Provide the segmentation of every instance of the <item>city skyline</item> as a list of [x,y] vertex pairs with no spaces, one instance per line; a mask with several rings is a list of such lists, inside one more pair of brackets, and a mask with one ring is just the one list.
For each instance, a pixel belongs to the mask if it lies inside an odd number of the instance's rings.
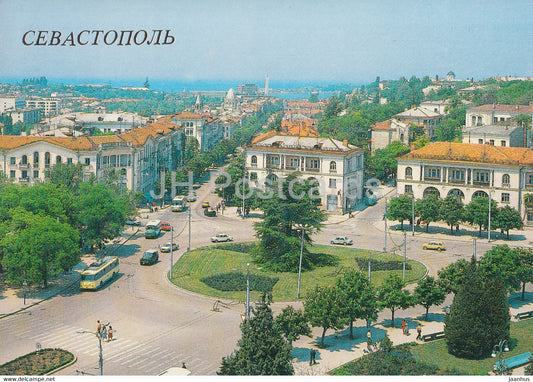
[[[482,79],[493,76],[531,76],[533,45],[522,42],[533,34],[530,16],[533,10],[533,2],[519,0],[506,7],[495,1],[467,1],[423,2],[411,0],[398,3],[390,1],[288,1],[250,2],[234,1],[220,2],[205,0],[192,4],[181,1],[118,1],[111,3],[100,1],[73,3],[62,0],[39,2],[32,0],[18,3],[0,1],[0,78],[41,76],[60,78],[129,79],[133,78],[174,79],[191,82],[206,80],[239,80],[243,82],[262,82],[267,72],[271,81],[301,81],[328,83],[367,83],[379,76],[383,79],[416,76],[443,76],[452,69],[458,78]],[[176,39],[174,44],[154,46],[140,45],[122,46],[101,44],[97,46],[24,46],[22,36],[29,30],[57,31],[78,33],[84,30],[169,30]]]

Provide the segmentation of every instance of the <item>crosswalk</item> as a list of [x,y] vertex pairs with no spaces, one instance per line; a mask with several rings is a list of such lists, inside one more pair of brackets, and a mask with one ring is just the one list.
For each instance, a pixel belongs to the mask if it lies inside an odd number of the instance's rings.
[[[179,350],[179,345],[175,344],[175,348],[167,348],[154,343],[139,341],[135,339],[118,336],[111,341],[102,343],[102,349],[105,366],[107,370],[117,370],[121,374],[156,375],[169,368],[179,366],[184,362],[194,375],[214,375],[219,366],[205,360],[200,352],[195,352],[186,354]],[[83,358],[84,362],[79,365],[85,371],[91,371],[98,362],[99,350],[98,340],[94,333],[84,332],[84,328],[62,324],[58,322],[45,322],[35,315],[23,314],[4,318],[0,322],[0,333],[8,333],[15,338],[41,344],[41,348],[60,348],[72,352],[78,359]]]

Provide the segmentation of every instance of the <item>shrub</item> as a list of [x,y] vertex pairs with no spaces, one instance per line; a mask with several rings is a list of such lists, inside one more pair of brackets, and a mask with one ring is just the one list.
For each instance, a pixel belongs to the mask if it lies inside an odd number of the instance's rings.
[[[246,274],[239,272],[229,272],[231,273],[218,274],[206,277],[199,280],[207,285],[215,289],[223,291],[242,291],[246,290]],[[250,285],[250,290],[265,292],[271,292],[274,286],[279,279],[280,278],[272,278],[260,275],[251,274],[249,275]]]
[[[383,261],[375,259],[371,259],[371,271],[379,271],[386,270],[384,271],[397,270],[403,270],[403,262],[398,260]],[[355,261],[360,270],[364,270],[368,269],[368,260],[366,259],[356,258]],[[408,263],[405,263],[405,270],[411,270],[412,266]]]
[[226,243],[217,245],[216,247],[220,249],[225,250],[242,253],[246,253],[247,254],[251,252],[253,248],[258,244],[254,243],[233,243],[229,242],[231,243]]
[[42,375],[58,368],[72,361],[74,357],[72,353],[61,349],[43,349],[19,357],[0,366],[0,375]]

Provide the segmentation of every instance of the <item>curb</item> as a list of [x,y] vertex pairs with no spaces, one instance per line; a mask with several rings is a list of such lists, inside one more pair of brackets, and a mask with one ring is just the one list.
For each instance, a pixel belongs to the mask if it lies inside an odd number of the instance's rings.
[[57,368],[43,375],[51,375],[68,367],[77,362],[77,357],[72,353],[70,354],[73,354],[73,360],[68,363]]

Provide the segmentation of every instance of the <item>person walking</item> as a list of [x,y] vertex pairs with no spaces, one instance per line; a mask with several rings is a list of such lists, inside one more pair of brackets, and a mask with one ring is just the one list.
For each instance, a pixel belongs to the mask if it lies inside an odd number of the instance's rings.
[[417,335],[416,340],[422,340],[421,331],[422,333],[422,327],[420,323],[419,323],[417,327]]
[[108,333],[107,328],[104,324],[102,332],[102,337],[104,341],[107,341],[108,337]]
[[406,328],[407,324],[404,318],[402,321],[402,331],[405,336],[406,334]]
[[366,337],[367,335],[367,342],[368,344],[372,344],[372,338],[371,331],[372,330],[368,329],[367,333]]
[[315,349],[311,349],[310,352],[310,360],[309,365],[311,366],[316,364],[316,351]]
[[100,335],[101,333],[102,326],[99,320],[97,320],[97,334]]
[[113,339],[113,330],[111,325],[110,324],[107,332],[108,341],[112,341]]

